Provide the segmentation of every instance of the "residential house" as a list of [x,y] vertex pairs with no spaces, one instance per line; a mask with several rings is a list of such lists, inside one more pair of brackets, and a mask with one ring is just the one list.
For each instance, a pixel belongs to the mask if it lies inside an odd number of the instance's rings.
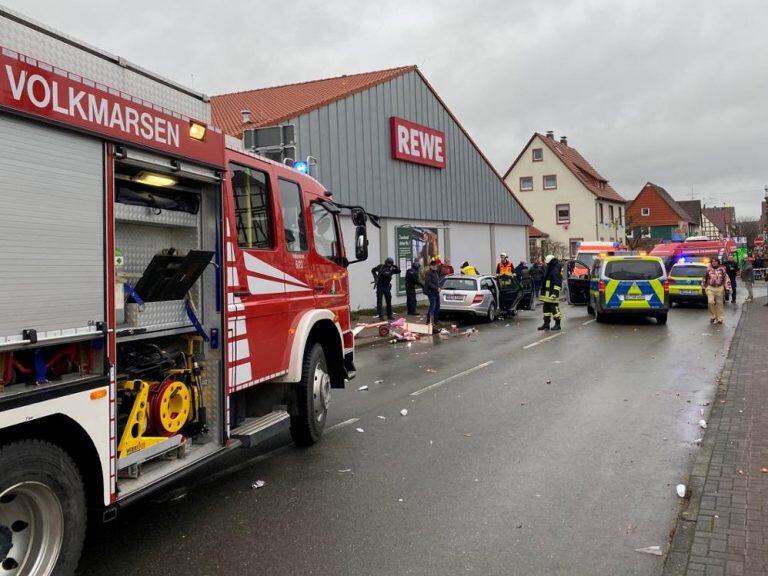
[[624,208],[626,200],[611,187],[608,182],[576,149],[569,145],[566,136],[556,140],[552,131],[545,134],[534,133],[505,174],[504,180],[517,196],[538,227],[546,227],[551,242],[563,244],[571,255],[575,255],[579,243],[585,241],[625,241]]
[[681,241],[690,235],[689,226],[697,223],[664,188],[648,181],[635,199],[628,204],[626,212],[627,227],[633,238],[645,237],[660,240],[672,240]]
[[703,213],[711,222],[716,230],[709,230],[707,236],[713,236],[716,234],[722,238],[729,238],[735,236],[735,228],[736,220],[734,207],[724,207],[703,208]]
[[678,200],[677,202],[683,209],[693,220],[689,225],[689,235],[696,236],[701,234],[702,224],[702,205],[700,200],[694,199],[696,200]]
[[531,261],[533,261],[537,258],[544,258],[542,243],[549,238],[549,234],[546,233],[533,226],[528,226],[529,248],[529,256]]

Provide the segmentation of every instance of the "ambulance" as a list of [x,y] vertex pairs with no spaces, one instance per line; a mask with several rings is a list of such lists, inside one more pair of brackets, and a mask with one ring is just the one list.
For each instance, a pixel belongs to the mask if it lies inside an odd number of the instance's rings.
[[317,443],[327,422],[331,391],[355,376],[346,252],[338,214],[348,210],[356,227],[353,248],[356,262],[367,258],[367,223],[376,221],[360,207],[340,206],[319,182],[297,170],[250,153],[211,124],[208,97],[0,7],[0,381],[0,573],[15,576],[67,576],[75,573],[85,535],[87,510],[100,510],[104,520],[114,519],[119,509],[231,449],[256,445],[279,433],[288,432],[298,446]]

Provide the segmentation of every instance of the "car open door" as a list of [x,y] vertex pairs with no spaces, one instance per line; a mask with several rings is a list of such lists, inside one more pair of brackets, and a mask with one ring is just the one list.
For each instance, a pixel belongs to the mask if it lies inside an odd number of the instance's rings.
[[[588,304],[589,298],[589,266],[576,260],[568,260],[566,264],[567,278],[567,300],[569,304]],[[584,269],[588,273],[583,273]]]

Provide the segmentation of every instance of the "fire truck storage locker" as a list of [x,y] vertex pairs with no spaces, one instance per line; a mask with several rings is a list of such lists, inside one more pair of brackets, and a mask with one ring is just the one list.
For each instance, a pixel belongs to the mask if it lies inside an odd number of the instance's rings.
[[96,326],[105,320],[104,293],[104,207],[103,144],[100,140],[0,113],[0,261],[0,349],[37,339],[40,343],[89,333],[96,337]]
[[[219,265],[221,188],[220,179],[215,170],[142,150],[117,146],[114,161],[114,205],[117,396],[117,440],[118,498],[122,498],[222,449],[222,363],[220,342],[223,296]],[[132,433],[133,407],[142,401],[141,387],[147,384],[148,421],[141,435]],[[200,367],[197,376],[188,370],[194,361]]]

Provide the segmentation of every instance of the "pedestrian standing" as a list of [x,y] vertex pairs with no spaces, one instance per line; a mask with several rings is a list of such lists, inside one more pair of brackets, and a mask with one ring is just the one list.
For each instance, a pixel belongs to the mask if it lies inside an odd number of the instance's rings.
[[440,297],[440,277],[438,260],[433,259],[430,263],[429,268],[425,275],[423,290],[429,301],[429,306],[426,319],[427,324],[431,323],[435,326],[439,325]]
[[537,330],[550,330],[550,323],[553,318],[555,323],[551,330],[561,330],[561,314],[559,305],[560,293],[562,286],[562,266],[555,256],[550,254],[546,256],[545,261],[546,267],[543,279],[542,291],[539,300],[543,302],[543,324]]
[[730,292],[732,304],[736,302],[736,292],[737,286],[736,279],[739,272],[739,265],[732,253],[727,259],[724,265],[727,274],[729,278],[731,287]]
[[521,280],[522,278],[523,271],[528,269],[526,268],[528,268],[525,262],[526,261],[520,261],[520,263],[516,266],[514,270],[515,276],[517,276],[518,280]]
[[383,263],[371,269],[373,275],[376,292],[376,303],[377,315],[379,319],[384,319],[383,312],[382,299],[386,300],[386,313],[389,320],[393,320],[393,315],[391,302],[392,298],[391,293],[391,282],[394,275],[402,273],[400,268],[395,265],[394,261],[391,257],[387,257]]
[[423,288],[419,273],[420,268],[420,264],[418,261],[414,261],[411,266],[406,272],[405,277],[405,289],[406,293],[407,315],[417,315],[417,311],[416,307],[417,303],[416,294],[416,288],[419,287]]
[[747,294],[746,302],[753,302],[754,269],[752,256],[749,256],[743,260],[741,271],[741,279],[744,284]]
[[540,291],[545,269],[540,258],[537,258],[531,266],[530,271],[530,276],[533,283],[534,297],[538,297]]
[[724,294],[730,287],[730,280],[726,271],[717,257],[712,257],[709,265],[702,282],[707,298],[711,324],[722,324],[723,320],[723,308]]

